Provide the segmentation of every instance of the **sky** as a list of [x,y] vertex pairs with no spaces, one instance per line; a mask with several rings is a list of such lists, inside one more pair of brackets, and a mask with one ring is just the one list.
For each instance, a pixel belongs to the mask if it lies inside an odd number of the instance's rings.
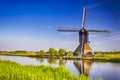
[[42,49],[47,51],[51,47],[56,49],[63,48],[67,50],[75,50],[79,43],[78,36],[78,32],[74,33],[58,32],[57,29],[62,28],[68,29],[73,28],[81,29],[82,15],[83,7],[87,7],[86,21],[85,26],[86,24],[86,29],[106,30],[110,30],[112,32],[110,33],[90,33],[89,35],[89,39],[91,48],[95,51],[120,51],[120,1],[118,0],[0,0],[0,49],[1,51],[6,50],[20,50],[37,51]]

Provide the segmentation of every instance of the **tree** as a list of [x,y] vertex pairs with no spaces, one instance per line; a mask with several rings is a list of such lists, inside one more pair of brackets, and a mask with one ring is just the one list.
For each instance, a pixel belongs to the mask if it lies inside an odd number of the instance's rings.
[[48,52],[51,56],[58,54],[57,50],[53,49],[55,48],[50,48]]
[[41,50],[37,52],[36,53],[43,56],[43,54],[44,56],[46,52],[43,50]]
[[71,56],[73,56],[73,51],[68,51],[68,54]]
[[79,52],[74,52],[73,54],[74,56],[78,56],[79,54]]
[[61,48],[60,48],[58,52],[59,54],[59,55],[63,56],[66,52],[66,50]]
[[27,54],[27,51],[22,50],[18,50],[11,53],[20,54]]

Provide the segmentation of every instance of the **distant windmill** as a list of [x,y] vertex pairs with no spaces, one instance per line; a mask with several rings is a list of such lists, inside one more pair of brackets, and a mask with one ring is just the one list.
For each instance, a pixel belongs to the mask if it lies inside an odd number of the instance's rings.
[[86,30],[85,27],[85,23],[86,11],[86,7],[83,8],[83,12],[82,25],[82,29],[58,29],[58,31],[65,32],[79,32],[79,44],[75,51],[75,52],[79,52],[81,57],[85,56],[89,56],[87,55],[92,56],[94,55],[94,53],[90,47],[88,43],[89,43],[88,39],[89,33],[87,32],[111,32],[107,30]]

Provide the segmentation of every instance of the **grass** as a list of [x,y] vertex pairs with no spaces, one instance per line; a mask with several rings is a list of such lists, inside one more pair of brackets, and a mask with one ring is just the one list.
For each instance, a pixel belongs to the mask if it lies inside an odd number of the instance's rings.
[[10,52],[6,51],[0,51],[0,55],[5,55],[18,56],[32,56],[30,57],[34,56],[32,57],[39,56],[39,55],[34,52],[21,51],[8,51]]
[[116,63],[120,63],[120,58],[102,58],[104,59],[98,58],[94,58],[93,60],[96,62],[109,62]]
[[83,75],[79,76],[78,78],[73,75],[70,71],[66,70],[66,68],[62,66],[60,67],[55,68],[55,67],[40,65],[42,66],[37,66],[29,65],[31,66],[26,65],[22,65],[15,62],[8,61],[4,61],[0,60],[0,80],[90,80],[89,78]]
[[93,60],[99,62],[107,62],[120,63],[120,52],[95,52],[95,56]]
[[95,52],[95,57],[101,57],[114,58],[120,58],[120,52]]

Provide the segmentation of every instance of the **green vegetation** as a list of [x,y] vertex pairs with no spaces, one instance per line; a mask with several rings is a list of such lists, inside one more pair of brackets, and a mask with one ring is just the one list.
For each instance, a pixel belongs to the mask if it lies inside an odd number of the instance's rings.
[[73,75],[70,71],[66,70],[66,68],[62,66],[55,68],[56,67],[44,66],[45,65],[37,66],[29,65],[31,66],[24,65],[26,66],[22,65],[21,65],[15,62],[7,61],[1,61],[0,59],[0,80],[90,80],[89,78],[83,75],[80,75],[78,78]]
[[103,57],[112,58],[120,58],[120,52],[95,52],[95,57],[100,57],[105,58]]
[[60,48],[58,52],[59,54],[59,55],[63,56],[66,52],[66,50],[61,48]]
[[68,54],[71,56],[73,56],[73,51],[68,51]]
[[109,62],[116,63],[120,63],[120,58],[111,58],[107,59],[103,58],[105,59],[97,58],[92,59],[97,62]]
[[73,54],[74,56],[78,56],[79,54],[79,52],[74,52]]
[[[66,51],[65,49],[59,49],[59,51],[55,50],[57,49],[51,48],[47,51],[47,52],[43,50],[35,51],[37,52],[29,51],[18,50],[16,51],[0,51],[0,55],[6,55],[19,56],[23,56],[36,57],[46,57],[59,58],[61,56],[65,56],[63,55],[67,52]],[[71,52],[71,54],[72,54],[72,53]]]
[[[38,57],[43,57],[47,58],[45,57],[50,58],[48,57],[53,58],[62,58],[66,57],[64,58],[74,59],[74,56],[78,56],[79,54],[80,53],[69,51],[64,50],[66,49],[62,49],[62,48],[57,51],[56,49],[52,48],[50,48],[46,53],[44,50],[36,51],[37,52],[29,51],[25,51],[21,50],[17,51],[0,51],[0,55],[6,55],[19,56],[23,56]],[[95,52],[94,58],[93,59],[94,61],[105,62],[115,62],[120,63],[120,51],[118,52]]]
[[99,62],[109,62],[120,63],[120,52],[95,52],[95,56],[93,60]]
[[41,56],[43,56],[47,53],[43,50],[39,50],[41,51],[38,51],[35,53]]
[[0,51],[1,56],[2,55],[6,55],[19,56],[35,56],[39,54],[34,54],[34,52],[30,51],[16,50],[18,51]]
[[49,55],[50,53],[50,56],[54,56],[58,54],[57,50],[53,49],[55,48],[50,48],[48,52]]

